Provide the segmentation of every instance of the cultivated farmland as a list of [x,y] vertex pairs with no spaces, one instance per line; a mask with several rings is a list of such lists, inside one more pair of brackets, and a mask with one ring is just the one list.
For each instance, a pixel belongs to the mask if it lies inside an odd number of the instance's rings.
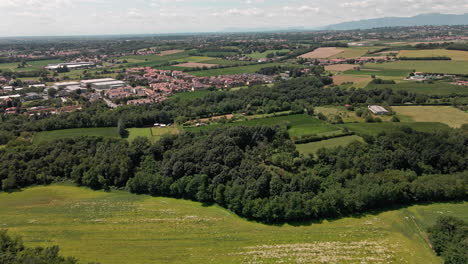
[[399,53],[399,57],[449,57],[456,61],[467,61],[468,59],[468,51],[451,50],[441,49],[429,49],[427,50],[401,50]]
[[332,148],[340,146],[346,146],[353,142],[357,141],[362,142],[363,140],[361,137],[353,135],[354,136],[349,136],[341,137],[315,142],[313,142],[305,144],[300,144],[296,145],[297,150],[302,154],[307,155],[312,155],[316,154],[319,149],[324,148]]
[[328,58],[344,52],[344,49],[340,49],[335,47],[327,47],[323,48],[319,48],[313,51],[299,56],[299,58],[311,59],[315,59]]
[[331,65],[325,66],[325,70],[328,71],[341,71],[339,72],[355,69],[353,68],[357,67],[357,66],[353,64],[338,64],[334,65]]
[[200,63],[194,62],[189,62],[187,63],[183,63],[175,65],[173,66],[177,67],[194,68],[203,68],[201,67],[212,68],[218,66],[217,64]]
[[468,113],[462,111],[456,108],[449,106],[396,106],[392,107],[395,112],[401,115],[408,116],[417,122],[440,122],[448,125],[455,128],[459,128],[464,124],[468,124]]
[[370,135],[375,136],[383,132],[387,132],[398,128],[405,127],[409,127],[417,131],[424,132],[434,132],[440,130],[448,130],[451,128],[445,124],[437,122],[406,122],[398,123],[385,122],[381,123],[352,123],[340,125],[339,126],[346,128],[354,132],[359,135]]
[[2,227],[22,236],[27,246],[48,246],[58,244],[65,255],[77,256],[83,263],[98,261],[103,264],[188,263],[372,263],[415,263],[440,264],[439,260],[427,244],[425,231],[441,214],[456,216],[468,221],[468,203],[422,205],[376,214],[363,215],[359,217],[310,223],[287,224],[271,226],[244,220],[230,212],[217,206],[206,206],[195,202],[165,198],[154,198],[144,195],[135,195],[120,191],[104,192],[62,185],[28,188],[21,192],[10,193],[0,193],[0,214],[2,218]]

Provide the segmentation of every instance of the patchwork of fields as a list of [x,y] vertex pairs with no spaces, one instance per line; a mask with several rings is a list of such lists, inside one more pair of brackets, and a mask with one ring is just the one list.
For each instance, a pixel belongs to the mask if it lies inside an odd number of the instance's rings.
[[0,193],[0,214],[2,218],[2,227],[22,236],[27,246],[41,246],[60,245],[63,254],[77,256],[82,262],[97,261],[103,264],[144,263],[366,263],[417,263],[438,264],[442,261],[433,254],[426,241],[425,229],[434,223],[439,215],[452,215],[468,220],[468,203],[422,205],[352,218],[308,223],[296,223],[270,226],[245,220],[218,206],[205,206],[199,203],[167,198],[154,198],[144,195],[135,195],[120,191],[106,192],[61,185],[49,186],[28,188],[23,191],[14,193]]

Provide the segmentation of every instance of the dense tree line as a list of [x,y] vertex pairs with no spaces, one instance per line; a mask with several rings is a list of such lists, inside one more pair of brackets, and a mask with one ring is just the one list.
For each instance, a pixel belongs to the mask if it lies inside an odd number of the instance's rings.
[[428,230],[431,243],[435,252],[444,259],[444,264],[463,264],[468,263],[468,223],[460,219],[449,216],[443,216],[438,218],[436,224]]
[[65,139],[39,145],[21,145],[0,150],[0,177],[4,191],[35,184],[46,184],[66,178],[71,179],[78,184],[96,189],[125,188],[135,193],[190,199],[207,203],[216,203],[246,218],[270,222],[316,219],[326,217],[335,217],[398,205],[420,202],[448,201],[466,198],[468,182],[467,166],[468,136],[463,131],[457,130],[432,134],[417,132],[407,128],[366,138],[367,143],[356,142],[347,147],[319,151],[317,157],[300,156],[284,128],[259,127],[225,127],[211,132],[189,133],[164,137],[157,144],[152,144],[145,138],[140,138],[129,144],[126,140],[94,138]]
[[25,246],[21,238],[19,237],[14,237],[9,235],[6,230],[0,230],[0,263],[5,264],[75,264],[79,264],[79,262],[76,258],[72,257],[63,257],[58,254],[60,250],[58,246],[54,246],[46,248],[38,247],[33,248]]

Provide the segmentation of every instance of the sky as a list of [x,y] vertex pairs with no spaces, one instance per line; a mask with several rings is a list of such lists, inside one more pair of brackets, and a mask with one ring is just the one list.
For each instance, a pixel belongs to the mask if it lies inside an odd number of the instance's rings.
[[72,35],[137,34],[196,32],[218,32],[226,29],[271,28],[283,29],[290,27],[300,27],[311,28],[349,21],[390,16],[412,16],[425,13],[461,14],[468,13],[468,0],[236,0],[79,0],[0,0],[0,37],[15,36],[49,36]]

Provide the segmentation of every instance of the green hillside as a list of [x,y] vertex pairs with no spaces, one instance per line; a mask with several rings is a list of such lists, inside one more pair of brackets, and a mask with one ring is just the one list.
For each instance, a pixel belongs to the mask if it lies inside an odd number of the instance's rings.
[[270,226],[244,220],[217,206],[207,206],[190,201],[134,195],[122,191],[104,192],[69,186],[52,186],[28,188],[23,191],[9,194],[0,192],[0,211],[2,227],[22,236],[27,246],[61,245],[62,254],[77,256],[82,262],[97,261],[103,264],[132,263],[136,264],[151,263],[411,263],[441,263],[440,259],[433,254],[425,239],[424,229],[435,222],[436,217],[442,214],[453,215],[468,220],[468,203],[454,204],[438,204],[419,206],[350,218],[312,223],[288,224]]

